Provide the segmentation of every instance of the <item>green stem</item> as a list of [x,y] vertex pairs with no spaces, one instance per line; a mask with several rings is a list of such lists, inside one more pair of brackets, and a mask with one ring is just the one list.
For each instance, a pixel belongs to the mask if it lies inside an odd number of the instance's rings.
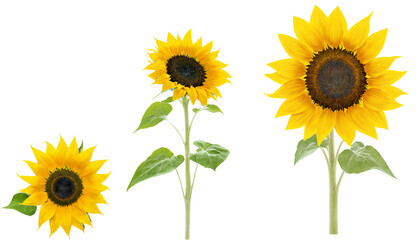
[[185,154],[185,164],[186,184],[184,201],[185,203],[185,238],[186,240],[190,239],[190,214],[191,198],[192,188],[191,184],[190,163],[189,157],[190,153],[190,125],[189,121],[188,108],[189,100],[186,94],[182,99],[182,103],[184,111],[185,123],[185,136],[184,140]]
[[333,129],[327,138],[328,138],[328,143],[329,167],[329,186],[330,216],[329,233],[332,234],[338,234],[337,207],[339,206],[337,205],[338,195],[336,178],[336,174],[337,158],[335,157],[334,136],[334,129]]

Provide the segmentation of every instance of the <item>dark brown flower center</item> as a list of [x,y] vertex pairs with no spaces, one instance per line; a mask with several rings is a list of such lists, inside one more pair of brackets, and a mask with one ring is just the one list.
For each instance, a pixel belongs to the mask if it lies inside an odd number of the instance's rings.
[[191,86],[195,87],[202,86],[205,81],[206,77],[206,73],[204,67],[198,62],[193,58],[186,56],[182,55],[178,55],[173,57],[169,59],[166,66],[167,68],[167,74],[170,75],[170,81],[178,83],[186,87],[190,87]]
[[324,108],[327,108],[333,110],[343,110],[356,104],[358,104],[367,87],[366,75],[363,63],[362,65],[353,52],[344,49],[336,48],[328,48],[315,54],[307,67],[305,81],[309,94],[314,102]]
[[49,200],[60,206],[68,206],[77,201],[80,196],[82,195],[83,187],[82,181],[77,173],[67,168],[62,168],[50,173],[50,175],[47,179],[46,185],[45,189],[48,195]]

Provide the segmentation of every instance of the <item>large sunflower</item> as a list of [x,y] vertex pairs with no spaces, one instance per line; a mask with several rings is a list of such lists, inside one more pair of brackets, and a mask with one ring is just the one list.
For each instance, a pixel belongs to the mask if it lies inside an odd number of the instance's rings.
[[26,161],[36,176],[19,176],[25,181],[32,185],[20,191],[31,195],[21,204],[33,206],[42,205],[39,215],[39,227],[44,223],[49,220],[50,223],[51,235],[61,226],[69,236],[71,227],[74,226],[84,231],[84,224],[92,225],[88,213],[101,213],[98,208],[97,203],[106,203],[101,193],[108,188],[102,183],[110,174],[97,174],[97,172],[107,160],[90,161],[95,147],[79,152],[75,138],[71,143],[69,147],[62,138],[61,138],[56,150],[51,144],[47,143],[46,153],[32,147],[37,162]]
[[229,81],[230,75],[225,71],[221,69],[228,65],[216,60],[219,50],[211,52],[212,46],[212,41],[203,47],[201,37],[197,42],[193,43],[191,37],[191,30],[186,33],[182,40],[178,35],[176,39],[172,34],[168,33],[167,42],[156,40],[157,46],[157,50],[152,50],[149,54],[152,61],[145,69],[154,70],[149,76],[154,80],[154,84],[163,84],[162,91],[173,89],[173,100],[178,99],[188,93],[193,105],[197,98],[203,105],[207,105],[207,99],[211,98],[221,97],[218,87]]
[[338,7],[327,17],[319,7],[315,6],[309,23],[299,17],[294,17],[294,29],[297,39],[279,33],[279,39],[285,50],[291,58],[277,61],[269,64],[277,72],[265,75],[283,86],[268,96],[276,98],[286,98],[277,113],[276,117],[291,115],[286,129],[296,129],[304,126],[304,140],[316,133],[319,145],[334,128],[346,143],[351,145],[355,136],[356,130],[377,139],[376,127],[387,129],[387,122],[384,112],[403,106],[394,100],[405,93],[392,85],[406,73],[388,69],[397,57],[377,57],[383,47],[387,32],[387,28],[369,35],[369,23],[371,15],[363,19],[348,30],[345,18]]

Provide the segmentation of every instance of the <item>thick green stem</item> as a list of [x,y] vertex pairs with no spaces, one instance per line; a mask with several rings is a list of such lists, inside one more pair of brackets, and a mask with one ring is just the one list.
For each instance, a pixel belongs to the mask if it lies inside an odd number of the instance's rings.
[[329,186],[330,216],[329,233],[332,234],[338,234],[337,207],[338,193],[336,177],[336,173],[337,159],[335,155],[334,138],[334,128],[329,135],[328,138],[328,143],[329,167]]
[[186,240],[190,239],[190,215],[191,197],[192,189],[191,185],[190,162],[189,158],[190,150],[190,125],[189,121],[188,108],[189,100],[186,95],[185,95],[182,100],[183,110],[184,108],[185,126],[185,136],[184,140],[185,154],[185,166],[186,182],[185,195],[184,199],[185,203],[185,238]]

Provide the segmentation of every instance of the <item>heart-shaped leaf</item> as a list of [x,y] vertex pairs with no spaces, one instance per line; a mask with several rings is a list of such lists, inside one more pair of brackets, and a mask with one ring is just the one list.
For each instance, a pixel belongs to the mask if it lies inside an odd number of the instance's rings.
[[226,160],[230,153],[229,150],[217,144],[213,144],[200,140],[193,142],[194,145],[198,147],[197,152],[189,155],[190,159],[195,162],[203,166],[203,167],[210,168],[214,170],[223,162]]
[[168,149],[163,147],[156,150],[143,162],[139,166],[134,174],[130,183],[127,190],[136,184],[147,179],[164,174],[168,173],[174,170],[184,161],[184,157],[181,155],[176,156]]
[[170,97],[169,97],[166,99],[160,102],[166,103],[170,103],[173,102],[173,99],[171,95]]
[[387,174],[392,177],[396,178],[382,157],[376,149],[371,146],[364,146],[364,144],[360,142],[354,142],[349,150],[347,149],[340,153],[338,157],[338,161],[342,169],[347,173],[359,173],[367,171],[371,169],[377,169]]
[[223,113],[218,106],[211,104],[206,105],[208,106],[204,106],[200,108],[194,108],[193,111],[195,113],[197,113],[204,110],[208,111],[212,113],[216,113],[219,112],[223,114]]
[[34,206],[21,205],[21,203],[25,201],[29,196],[28,194],[24,193],[18,193],[14,195],[9,205],[3,208],[9,209],[13,209],[20,212],[21,213],[30,216],[34,215],[38,207]]
[[149,108],[147,109],[142,118],[141,122],[139,126],[136,130],[135,132],[141,129],[149,128],[155,126],[164,120],[165,120],[168,115],[172,110],[172,106],[168,103],[164,102],[156,102],[152,104],[151,104]]
[[294,164],[295,164],[302,159],[307,156],[311,154],[317,150],[320,147],[326,148],[328,145],[328,141],[326,140],[323,141],[320,146],[318,146],[316,134],[305,140],[301,140],[298,144],[295,154]]

